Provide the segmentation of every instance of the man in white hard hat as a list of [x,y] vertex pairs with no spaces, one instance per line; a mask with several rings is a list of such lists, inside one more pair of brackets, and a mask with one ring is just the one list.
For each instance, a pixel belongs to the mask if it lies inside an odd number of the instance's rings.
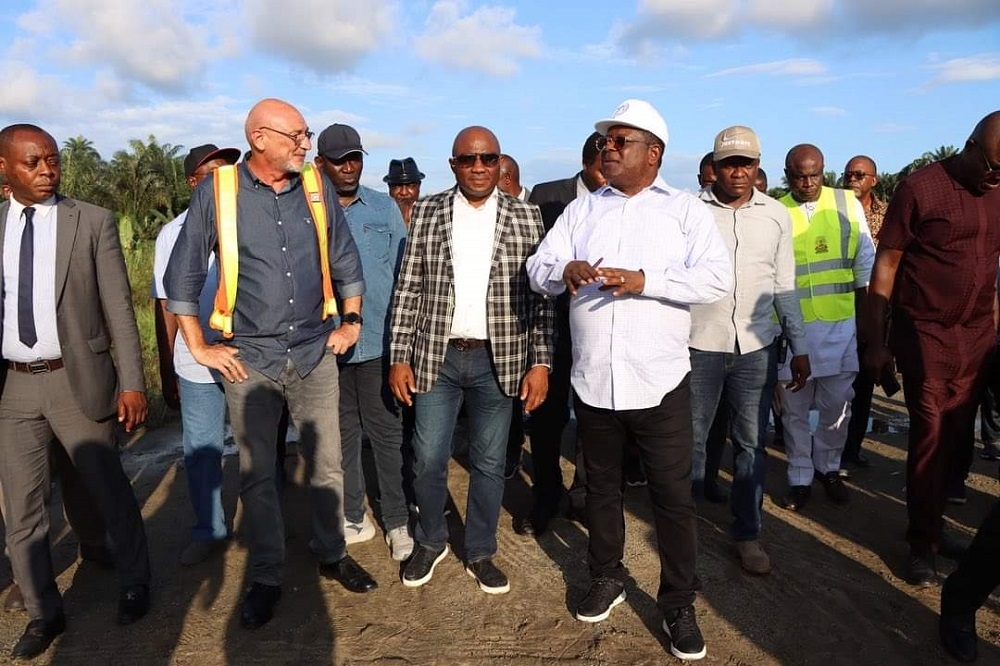
[[578,620],[595,623],[607,618],[612,608],[625,600],[624,519],[622,510],[623,462],[630,437],[636,445],[649,482],[661,569],[657,601],[673,655],[683,659],[700,659],[707,653],[692,606],[700,584],[696,572],[696,518],[690,478],[692,443],[689,338],[690,324],[689,305],[718,301],[732,289],[733,273],[727,249],[706,206],[692,195],[667,185],[658,173],[668,136],[665,120],[649,103],[633,99],[623,102],[609,119],[595,123],[606,186],[569,204],[526,265],[533,289],[553,297],[569,290],[573,360],[571,382],[576,394],[574,406],[587,477],[586,514],[590,536],[588,562],[593,584],[575,613]]

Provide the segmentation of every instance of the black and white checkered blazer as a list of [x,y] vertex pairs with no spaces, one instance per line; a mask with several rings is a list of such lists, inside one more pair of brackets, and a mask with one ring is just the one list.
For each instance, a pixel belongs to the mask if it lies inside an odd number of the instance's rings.
[[[415,202],[412,212],[411,224],[401,271],[396,284],[391,313],[391,363],[409,363],[414,370],[417,393],[428,392],[436,380],[447,350],[454,309],[454,278],[452,260],[452,227],[456,187]],[[530,290],[525,268],[526,258],[535,251],[544,234],[539,208],[498,191],[497,220],[487,301],[487,324],[493,362],[499,384],[507,395],[517,395],[524,372],[536,365],[551,366],[554,313],[551,301]]]

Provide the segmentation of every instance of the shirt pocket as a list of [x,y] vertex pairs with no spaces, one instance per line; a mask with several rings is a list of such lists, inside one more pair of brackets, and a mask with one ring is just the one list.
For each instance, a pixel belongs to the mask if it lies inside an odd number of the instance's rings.
[[391,239],[391,233],[388,225],[377,223],[365,223],[363,226],[365,241],[370,256],[379,261],[387,261],[390,255]]

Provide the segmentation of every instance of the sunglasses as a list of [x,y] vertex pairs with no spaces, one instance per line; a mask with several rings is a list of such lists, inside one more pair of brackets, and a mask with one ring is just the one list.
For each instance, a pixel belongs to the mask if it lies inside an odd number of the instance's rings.
[[478,159],[483,166],[489,168],[496,167],[500,160],[500,155],[496,153],[464,153],[452,157],[451,160],[454,166],[464,169],[468,169],[473,167]]
[[632,139],[620,135],[614,136],[607,135],[597,137],[595,144],[598,151],[602,151],[612,148],[617,151],[621,151],[629,143],[641,143],[651,145],[647,141]]
[[874,174],[869,174],[863,171],[845,171],[842,175],[845,182],[853,179],[856,180],[861,180],[869,176],[874,176]]

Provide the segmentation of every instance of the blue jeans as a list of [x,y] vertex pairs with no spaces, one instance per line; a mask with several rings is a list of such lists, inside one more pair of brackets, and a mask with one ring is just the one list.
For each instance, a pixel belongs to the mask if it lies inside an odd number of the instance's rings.
[[513,398],[504,394],[493,371],[488,347],[459,351],[449,346],[438,377],[429,392],[415,395],[414,474],[414,490],[419,510],[415,539],[420,545],[436,552],[446,547],[448,533],[444,512],[448,495],[447,478],[448,465],[452,452],[454,428],[463,398],[466,404],[469,426],[469,468],[470,478],[466,515],[465,548],[467,562],[493,557],[497,549],[496,534],[504,488],[504,463]]
[[[729,417],[730,435],[734,448],[734,477],[731,496],[731,509],[734,519],[732,531],[735,540],[752,540],[758,537],[761,527],[761,510],[767,458],[765,443],[769,411],[771,407],[777,369],[775,344],[744,354],[691,350],[691,392],[693,436],[694,443],[691,478],[693,482],[703,481],[705,475],[706,441],[717,409],[726,409]],[[725,404],[719,403],[724,393]]]
[[195,521],[192,531],[192,539],[196,541],[220,540],[226,538],[227,532],[221,495],[222,483],[222,464],[226,408],[225,395],[222,385],[218,383],[197,383],[179,377],[184,460],[192,506],[195,516]]

